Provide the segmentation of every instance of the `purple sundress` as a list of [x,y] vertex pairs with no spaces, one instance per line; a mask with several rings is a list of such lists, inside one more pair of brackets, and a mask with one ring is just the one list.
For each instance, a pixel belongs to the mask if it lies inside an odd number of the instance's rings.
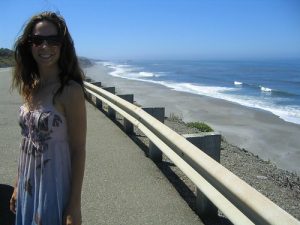
[[16,225],[62,225],[63,214],[69,197],[71,177],[71,163],[69,146],[67,134],[67,129],[65,117],[55,109],[55,107],[48,100],[48,104],[41,105],[38,109],[29,112],[24,105],[20,107],[20,116],[19,121],[21,128],[22,140],[20,148],[20,153],[18,173],[19,174],[18,187],[18,191],[16,221]]

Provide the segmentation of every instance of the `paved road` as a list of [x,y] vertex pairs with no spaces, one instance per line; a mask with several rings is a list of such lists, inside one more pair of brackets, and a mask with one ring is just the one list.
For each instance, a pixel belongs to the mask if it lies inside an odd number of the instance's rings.
[[[146,224],[151,224],[155,225],[164,224],[174,225],[181,224],[203,224],[200,220],[188,206],[175,189],[164,176],[154,163],[146,157],[143,151],[109,119],[104,114],[97,110],[87,102],[88,129],[87,138],[87,156],[85,178],[84,180],[82,210],[83,216],[83,224],[87,225],[106,224],[104,225]],[[12,184],[17,170],[18,149],[20,136],[17,122],[18,110],[21,101],[16,93],[9,94],[10,75],[10,71],[6,69],[0,69],[0,150],[1,154],[0,163],[0,183],[8,184]]]

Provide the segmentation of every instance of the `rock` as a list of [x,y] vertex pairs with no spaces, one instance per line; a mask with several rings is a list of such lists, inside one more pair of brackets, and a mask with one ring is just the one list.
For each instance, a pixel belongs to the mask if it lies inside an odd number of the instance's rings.
[[265,176],[256,176],[257,178],[263,180],[267,179],[267,177]]

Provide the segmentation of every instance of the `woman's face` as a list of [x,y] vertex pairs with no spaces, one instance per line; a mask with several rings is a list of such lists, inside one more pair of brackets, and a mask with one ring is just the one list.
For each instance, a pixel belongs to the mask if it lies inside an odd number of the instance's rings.
[[53,23],[46,21],[39,21],[35,26],[32,33],[32,40],[31,51],[34,59],[38,65],[39,68],[43,67],[44,68],[55,67],[58,65],[58,61],[60,56],[60,52],[61,46],[60,42],[55,42],[55,38],[57,38],[57,36],[58,32],[56,27]]

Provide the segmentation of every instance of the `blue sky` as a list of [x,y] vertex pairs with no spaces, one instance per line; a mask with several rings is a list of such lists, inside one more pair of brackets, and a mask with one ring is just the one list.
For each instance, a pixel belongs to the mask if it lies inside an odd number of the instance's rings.
[[89,0],[0,0],[0,47],[12,48],[14,42],[17,36],[21,34],[22,26],[33,14],[46,10],[59,11],[66,21],[75,43],[77,55],[102,59],[219,59],[300,58],[300,0],[294,0]]

